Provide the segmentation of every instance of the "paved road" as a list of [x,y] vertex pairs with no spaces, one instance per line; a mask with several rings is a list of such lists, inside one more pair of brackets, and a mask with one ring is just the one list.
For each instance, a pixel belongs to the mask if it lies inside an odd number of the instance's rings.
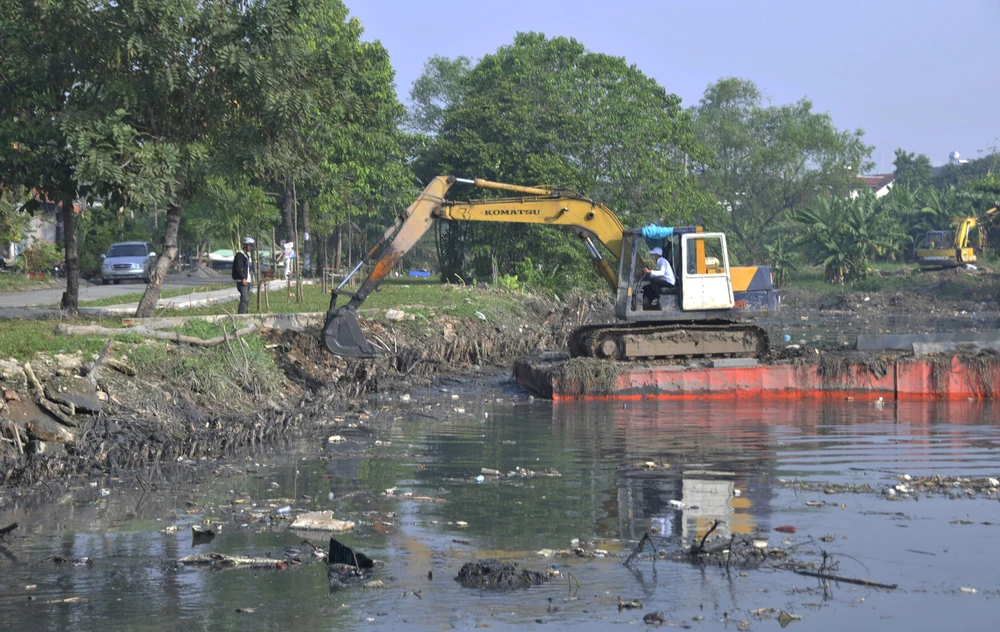
[[[0,293],[0,308],[19,307],[58,306],[66,286],[62,284],[52,283],[50,288],[44,288],[20,292]],[[85,281],[81,281],[79,301],[94,300],[133,293],[143,293],[146,285],[140,281],[124,281],[119,285],[102,286],[99,282],[95,284]],[[170,275],[164,282],[163,289],[172,289],[189,288],[220,284],[231,284],[225,276],[213,278],[197,278]]]

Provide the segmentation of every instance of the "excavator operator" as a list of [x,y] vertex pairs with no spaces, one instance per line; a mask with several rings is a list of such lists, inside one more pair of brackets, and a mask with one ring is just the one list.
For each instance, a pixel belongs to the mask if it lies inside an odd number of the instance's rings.
[[644,302],[653,308],[659,308],[659,296],[661,288],[671,289],[675,287],[676,279],[672,268],[668,260],[664,258],[662,249],[657,246],[650,250],[650,254],[654,257],[654,264],[656,268],[652,270],[648,267],[644,268],[645,274],[649,276],[650,283],[643,288]]

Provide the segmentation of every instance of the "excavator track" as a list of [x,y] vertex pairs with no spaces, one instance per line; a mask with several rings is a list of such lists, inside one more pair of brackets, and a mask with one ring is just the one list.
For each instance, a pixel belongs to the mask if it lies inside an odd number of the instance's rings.
[[681,360],[699,358],[760,358],[766,355],[769,349],[769,338],[765,330],[755,325],[728,321],[710,321],[706,322],[683,322],[666,324],[592,325],[579,328],[572,333],[569,340],[570,354],[574,357],[591,357],[603,359],[627,361],[658,360]]

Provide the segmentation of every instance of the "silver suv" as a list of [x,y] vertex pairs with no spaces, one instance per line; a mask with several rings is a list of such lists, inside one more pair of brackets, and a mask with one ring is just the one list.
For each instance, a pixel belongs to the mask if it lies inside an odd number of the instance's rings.
[[126,279],[139,279],[146,283],[150,283],[150,276],[154,263],[155,254],[146,242],[123,242],[111,245],[107,253],[101,256],[103,260],[101,271],[102,284],[107,285],[112,281],[117,284]]

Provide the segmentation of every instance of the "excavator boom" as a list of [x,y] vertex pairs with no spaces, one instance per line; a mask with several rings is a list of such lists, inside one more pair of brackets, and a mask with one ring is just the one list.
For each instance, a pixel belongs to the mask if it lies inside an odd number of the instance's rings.
[[[448,176],[436,176],[333,292],[321,338],[328,350],[341,356],[374,357],[379,352],[363,337],[355,311],[437,220],[531,224],[563,227],[580,238],[598,272],[617,295],[616,317],[629,323],[589,327],[571,339],[572,354],[618,359],[648,358],[761,356],[767,349],[767,335],[761,328],[734,322],[740,310],[777,309],[778,302],[767,267],[730,268],[723,233],[702,233],[701,227],[666,228],[656,239],[669,241],[678,282],[676,288],[648,306],[637,304],[637,293],[649,291],[650,279],[635,272],[643,269],[636,239],[647,239],[646,229],[625,229],[613,211],[601,204],[577,194],[546,187],[528,187],[481,180],[466,180]],[[455,182],[511,193],[514,197],[453,201],[444,197]],[[355,294],[343,290],[344,285],[364,264],[376,258],[374,267]],[[337,307],[339,296],[351,297],[345,305]],[[715,244],[711,256],[707,255],[707,244]]]
[[[438,219],[537,224],[568,227],[583,240],[595,266],[613,290],[618,286],[618,274],[594,243],[594,239],[601,242],[616,257],[620,249],[624,228],[611,210],[582,196],[546,188],[512,185],[482,180],[460,180],[451,176],[437,176],[358,263],[352,274],[372,258],[383,245],[388,244],[377,260],[373,269],[355,294],[342,291],[345,280],[333,293],[322,335],[326,348],[335,354],[352,357],[374,357],[378,352],[364,337],[357,323],[355,311]],[[524,194],[522,197],[454,202],[445,199],[446,192],[458,181],[479,187]],[[352,297],[347,304],[339,308],[335,305],[340,294]]]

